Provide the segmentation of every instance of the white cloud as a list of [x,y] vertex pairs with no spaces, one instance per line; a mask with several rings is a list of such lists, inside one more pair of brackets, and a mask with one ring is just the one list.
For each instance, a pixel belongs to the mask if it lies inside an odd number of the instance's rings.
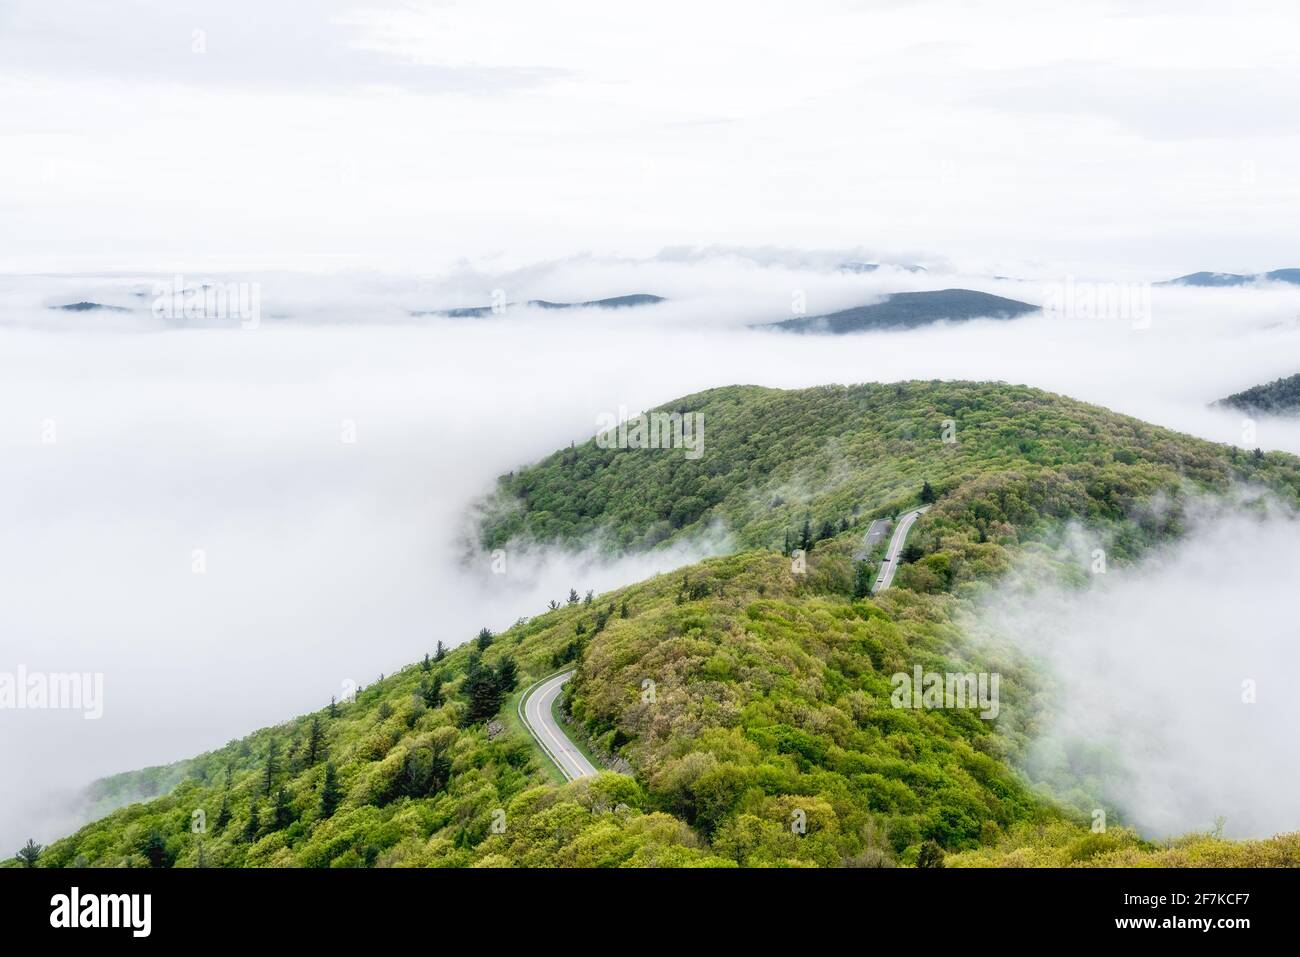
[[1040,697],[1047,712],[1026,762],[1031,773],[1113,812],[1151,838],[1214,829],[1222,817],[1225,836],[1262,837],[1295,830],[1295,729],[1300,723],[1300,703],[1287,682],[1300,664],[1290,597],[1300,546],[1295,517],[1274,508],[1260,515],[1203,505],[1194,511],[1186,539],[1133,569],[1113,566],[1082,593],[1014,581],[984,608],[985,622],[1043,664],[1054,681]]
[[[1028,4],[671,4],[641,11],[589,2],[554,11],[513,0],[480,3],[266,4],[50,4],[11,0],[0,13],[0,206],[10,227],[0,253],[21,269],[178,268],[440,268],[462,256],[562,257],[583,250],[641,256],[677,244],[921,249],[986,271],[1002,261],[1055,260],[1078,270],[1127,265],[1168,272],[1276,266],[1300,207],[1293,183],[1298,138],[1284,125],[1295,84],[1289,43],[1298,15],[1290,3],[1255,4],[1250,11],[1164,4],[1133,12],[1093,2],[1065,11]],[[206,53],[191,53],[194,29],[206,29]]]

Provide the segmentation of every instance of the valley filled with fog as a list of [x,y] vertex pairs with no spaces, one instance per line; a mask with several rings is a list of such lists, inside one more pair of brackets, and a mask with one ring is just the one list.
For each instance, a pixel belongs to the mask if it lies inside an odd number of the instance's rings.
[[[597,552],[511,551],[502,575],[473,544],[472,508],[501,474],[594,433],[600,415],[635,412],[702,389],[736,383],[789,387],[920,378],[999,380],[1045,388],[1217,442],[1300,453],[1300,420],[1258,419],[1209,406],[1217,398],[1300,370],[1300,288],[1273,284],[1226,289],[1153,288],[1148,318],[1049,314],[845,336],[791,335],[754,328],[804,310],[811,315],[857,305],[892,292],[958,287],[1042,304],[1052,282],[890,269],[854,275],[833,268],[842,255],[683,249],[640,260],[569,259],[498,272],[464,266],[431,279],[293,273],[237,276],[260,290],[260,323],[168,321],[150,312],[151,276],[0,276],[0,634],[5,658],[33,670],[104,673],[103,718],[65,711],[15,711],[0,728],[0,758],[14,787],[0,792],[0,847],[57,836],[75,822],[67,802],[80,787],[105,774],[177,760],[308,709],[417,659],[439,641],[456,646],[485,626],[499,630],[577,589],[603,591],[728,548],[725,531],[667,552],[608,559]],[[1300,561],[1300,536],[1228,519],[1198,525],[1191,539],[1142,574],[1115,571],[1099,604],[1053,593],[1005,618],[1010,632],[1058,636],[1057,661],[1077,661],[1084,647],[1116,665],[1082,673],[1060,720],[1076,727],[1089,714],[1106,734],[1123,713],[1134,745],[1156,750],[1183,775],[1213,774],[1223,788],[1202,794],[1194,780],[1138,778],[1126,798],[1149,809],[1141,823],[1159,832],[1207,826],[1222,812],[1237,835],[1266,833],[1288,824],[1257,764],[1275,743],[1249,725],[1216,724],[1191,704],[1221,663],[1194,650],[1231,644],[1247,672],[1278,677],[1295,654],[1286,578]],[[503,314],[463,320],[411,313],[488,304],[499,289],[510,303],[536,298],[567,302],[644,292],[666,297],[660,304],[614,310],[507,307]],[[1295,728],[1300,707],[1261,681],[1260,727]],[[1226,766],[1199,763],[1206,734],[1223,738]],[[86,300],[129,310],[65,312],[50,306]],[[1207,611],[1224,603],[1250,640]],[[1105,673],[1123,680],[1104,686],[1084,679]],[[1178,648],[1178,669],[1163,668]]]

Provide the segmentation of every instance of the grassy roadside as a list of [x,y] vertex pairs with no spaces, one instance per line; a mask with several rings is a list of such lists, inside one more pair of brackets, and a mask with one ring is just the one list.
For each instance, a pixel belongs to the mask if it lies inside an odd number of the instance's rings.
[[[540,745],[527,726],[521,721],[519,713],[523,699],[543,682],[570,669],[570,665],[544,675],[513,694],[507,699],[503,712],[508,727],[519,732],[527,737],[541,758],[548,777],[555,783],[562,784],[567,781],[563,773],[547,753]],[[561,696],[556,697],[551,710],[556,723],[577,749],[597,768],[604,768],[603,764],[585,747],[579,734],[564,717],[558,708]]]

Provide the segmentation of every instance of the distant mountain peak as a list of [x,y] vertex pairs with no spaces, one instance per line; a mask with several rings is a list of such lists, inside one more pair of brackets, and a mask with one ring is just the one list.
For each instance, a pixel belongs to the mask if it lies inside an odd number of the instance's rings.
[[1206,271],[1196,272],[1158,283],[1163,286],[1230,287],[1248,285],[1263,281],[1282,282],[1300,285],[1300,268],[1282,268],[1263,273],[1249,274],[1226,273]]
[[48,308],[70,312],[105,311],[110,312],[125,313],[131,311],[126,308],[108,305],[90,301],[79,301],[79,302],[49,306]]
[[896,293],[881,301],[821,315],[788,319],[766,326],[788,332],[822,334],[841,334],[884,329],[906,329],[943,321],[965,321],[981,318],[1005,320],[1040,310],[1038,306],[973,290],[959,289]]
[[1218,400],[1214,405],[1233,408],[1250,413],[1260,413],[1276,415],[1286,415],[1300,412],[1300,373],[1279,379],[1272,382],[1256,386]]

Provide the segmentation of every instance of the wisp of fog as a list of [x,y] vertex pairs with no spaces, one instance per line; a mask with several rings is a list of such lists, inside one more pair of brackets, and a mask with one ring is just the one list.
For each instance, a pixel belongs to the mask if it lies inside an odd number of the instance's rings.
[[[1024,569],[1016,570],[981,604],[981,625],[1034,659],[1048,680],[1041,696],[1047,717],[1025,760],[1026,773],[1084,811],[1106,810],[1111,824],[1123,822],[1154,838],[1218,829],[1235,838],[1262,837],[1296,829],[1294,793],[1300,749],[1293,730],[1300,725],[1300,702],[1289,682],[1300,666],[1300,649],[1292,604],[1300,521],[1274,504],[1249,512],[1223,503],[1193,500],[1184,537],[1135,566],[1106,565],[1085,590],[1038,582]],[[1083,562],[1105,542],[1097,539],[1080,550]]]
[[[805,259],[680,252],[645,261],[568,260],[508,273],[462,270],[442,280],[278,274],[237,278],[260,282],[263,315],[257,328],[160,320],[148,308],[151,277],[6,277],[0,286],[0,668],[104,673],[103,718],[50,709],[0,714],[0,753],[9,783],[0,791],[0,849],[65,833],[77,817],[56,800],[99,776],[190,756],[262,726],[322,706],[349,681],[367,683],[444,643],[456,646],[485,626],[499,630],[576,590],[607,590],[726,549],[725,532],[660,553],[610,558],[593,549],[520,551],[495,575],[486,556],[465,547],[467,514],[501,474],[594,433],[599,417],[624,407],[634,412],[701,389],[743,382],[783,387],[914,378],[996,379],[1047,388],[1218,441],[1242,443],[1242,415],[1207,407],[1210,400],[1287,373],[1300,350],[1297,293],[1288,289],[1156,290],[1148,327],[1110,318],[1027,317],[842,337],[793,336],[750,328],[784,318],[802,300],[809,315],[863,303],[893,291],[964,286],[1038,302],[1039,284],[898,271],[849,276]],[[1196,546],[1183,561],[1188,574],[1126,572],[1073,614],[1105,615],[1082,633],[1060,624],[1061,635],[1147,635],[1150,651],[1121,675],[1117,700],[1183,716],[1206,735],[1168,753],[1166,787],[1148,781],[1153,829],[1199,823],[1264,776],[1235,766],[1249,750],[1238,745],[1217,767],[1230,773],[1219,791],[1193,789],[1186,779],[1206,767],[1205,751],[1252,732],[1282,736],[1278,683],[1295,640],[1278,629],[1290,616],[1271,604],[1300,554],[1294,535],[1252,525],[1251,543],[1207,538],[1233,560],[1201,567]],[[1241,651],[1241,665],[1219,670],[1222,681],[1261,676],[1261,705],[1218,727],[1193,704],[1219,692],[1187,671],[1217,643]],[[511,300],[581,301],[639,291],[668,297],[661,305],[618,310],[512,311],[481,319],[413,318],[413,311],[488,304],[498,288]],[[1223,810],[1232,825],[1255,832],[1282,822],[1263,802],[1283,803],[1284,789]],[[1300,452],[1300,423],[1261,419],[1251,445]],[[122,305],[128,313],[65,313],[49,306],[86,300]],[[1218,632],[1187,612],[1193,597],[1227,616]]]

